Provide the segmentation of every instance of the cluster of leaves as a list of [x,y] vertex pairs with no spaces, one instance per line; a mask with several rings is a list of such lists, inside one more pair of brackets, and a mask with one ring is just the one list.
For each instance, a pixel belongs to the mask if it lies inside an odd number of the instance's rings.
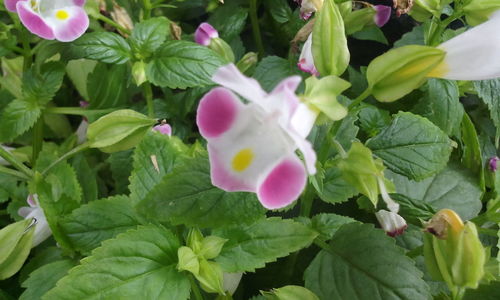
[[[446,284],[432,280],[423,263],[421,224],[441,208],[452,208],[465,220],[472,220],[478,225],[484,246],[492,247],[487,275],[477,290],[468,290],[464,299],[497,299],[499,290],[498,237],[500,176],[489,168],[489,159],[497,155],[500,127],[500,79],[470,82],[433,79],[395,103],[379,103],[371,96],[357,106],[353,101],[367,86],[364,48],[373,48],[370,59],[391,47],[426,43],[424,36],[434,19],[418,24],[407,17],[392,20],[384,30],[371,26],[349,35],[351,59],[344,59],[342,78],[351,84],[338,100],[346,116],[336,121],[319,120],[310,136],[318,157],[318,173],[309,179],[307,188],[297,205],[278,212],[266,212],[252,193],[222,191],[211,184],[208,156],[194,122],[197,104],[202,95],[212,87],[211,75],[228,61],[213,50],[193,42],[192,32],[202,21],[208,21],[231,47],[238,62],[249,50],[260,52],[260,61],[246,71],[269,91],[282,79],[291,75],[309,76],[296,68],[298,54],[289,43],[306,23],[299,18],[299,9],[292,0],[266,1],[226,0],[224,4],[214,0],[166,1],[87,1],[91,30],[72,44],[41,40],[26,33],[15,16],[0,9],[0,144],[14,147],[13,158],[19,170],[0,164],[0,227],[22,219],[17,213],[28,195],[36,193],[52,231],[52,237],[32,250],[18,274],[0,282],[0,298],[11,299],[211,299],[217,296],[198,289],[205,284],[199,278],[205,279],[201,268],[197,274],[179,268],[179,249],[186,248],[189,230],[201,230],[205,236],[216,236],[226,241],[209,262],[226,273],[246,273],[234,295],[219,295],[217,299],[409,299],[450,298]],[[106,114],[125,108],[148,115],[134,149],[116,152],[112,148],[83,150],[77,128]],[[410,228],[396,240],[374,225],[379,189],[375,173],[383,177]],[[132,19],[133,29],[110,27],[108,15],[124,14]],[[172,138],[153,131],[151,119],[168,121],[175,131]],[[16,250],[0,236],[0,265]],[[465,29],[447,29],[441,37],[445,41]],[[324,56],[320,72],[335,73]],[[333,56],[342,57],[340,49],[326,49]],[[112,134],[130,130],[124,125]],[[87,107],[78,107],[79,101],[89,102]],[[58,159],[68,153],[69,160]]]

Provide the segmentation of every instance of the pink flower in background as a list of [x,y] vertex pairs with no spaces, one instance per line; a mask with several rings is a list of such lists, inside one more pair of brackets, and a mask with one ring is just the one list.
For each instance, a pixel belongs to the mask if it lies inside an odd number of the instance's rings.
[[[203,137],[207,139],[211,170],[211,178],[214,185],[226,191],[242,191],[255,192],[263,206],[269,209],[275,209],[285,207],[297,199],[305,188],[307,173],[315,174],[316,154],[306,138],[314,123],[316,114],[298,99],[294,92],[302,79],[298,76],[286,78],[269,94],[264,91],[256,80],[245,76],[231,63],[219,69],[213,77],[213,81],[223,86],[214,88],[201,99],[197,112],[197,124]],[[295,153],[298,148],[303,153],[306,167]],[[250,102],[245,105],[232,91],[237,93]]]
[[320,75],[316,68],[314,64],[314,60],[312,50],[312,33],[311,33],[303,46],[301,54],[299,58],[299,61],[297,65],[299,69],[303,71],[311,74],[315,76],[319,76]]
[[500,159],[496,156],[491,158],[490,157],[489,163],[489,167],[490,171],[495,172],[498,168],[498,162]]
[[206,46],[210,45],[210,43],[213,38],[218,38],[219,36],[218,31],[214,28],[208,23],[201,23],[198,27],[195,32],[195,42],[201,45]]
[[162,121],[161,124],[157,125],[153,127],[153,130],[156,131],[160,132],[161,134],[171,136],[172,134],[172,129],[170,125],[165,122],[167,121]]
[[50,40],[55,39],[64,42],[69,42],[76,39],[85,33],[89,25],[89,20],[84,8],[85,0],[31,0],[27,1],[19,0],[5,0],[5,5],[8,10],[17,12],[22,23],[28,30],[42,38]]
[[384,26],[389,20],[391,16],[392,10],[392,8],[388,6],[380,5],[375,5],[374,8],[376,12],[375,16],[374,17],[374,21],[377,26],[380,27]]
[[40,206],[38,200],[38,196],[35,194],[27,196],[28,207],[21,207],[18,211],[18,215],[26,219],[34,218],[36,222],[34,235],[32,247],[35,247],[45,240],[50,237],[52,233],[45,216],[43,210]]
[[296,0],[294,1],[300,5],[300,16],[303,20],[307,20],[311,17],[313,13],[317,11],[317,6],[321,6],[323,2],[323,0]]

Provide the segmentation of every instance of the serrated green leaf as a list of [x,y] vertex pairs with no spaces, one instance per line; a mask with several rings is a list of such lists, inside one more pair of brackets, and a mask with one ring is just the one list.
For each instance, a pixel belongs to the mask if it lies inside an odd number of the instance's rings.
[[455,163],[451,163],[448,167],[438,174],[417,182],[395,173],[387,172],[387,177],[391,179],[395,184],[397,193],[401,194],[418,201],[423,201],[431,205],[437,210],[447,208],[454,210],[465,220],[469,220],[477,215],[481,209],[482,205],[480,200],[482,193],[477,180],[474,176],[463,167]]
[[429,79],[427,82],[427,88],[423,97],[418,103],[412,111],[427,118],[442,130],[448,135],[458,135],[464,112],[463,107],[459,100],[459,90],[456,81],[453,81],[441,79]]
[[336,232],[327,250],[322,250],[315,258],[305,272],[305,286],[318,295],[320,299],[381,299],[388,300],[392,299],[425,300],[430,299],[429,287],[422,278],[422,274],[415,266],[414,262],[409,258],[405,256],[403,249],[396,246],[394,240],[387,236],[382,230],[374,229],[372,225],[355,223],[351,223],[343,226]]
[[75,266],[75,262],[66,258],[65,260],[59,260],[45,265],[39,268],[32,272],[27,280],[22,283],[22,287],[27,288],[21,295],[19,299],[22,300],[39,300],[42,296],[56,285],[57,281],[66,275],[71,268]]
[[163,17],[156,17],[144,21],[138,24],[136,24],[134,28],[130,37],[130,44],[131,44],[136,56],[143,58],[147,58],[163,44],[168,36],[170,29],[170,22],[167,18]]
[[436,126],[426,119],[408,112],[399,112],[394,118],[390,126],[383,130],[376,136],[367,141],[367,145],[373,152],[377,156],[383,159],[385,165],[394,172],[404,175],[412,179],[420,180],[437,173],[443,169],[446,165],[452,150],[451,143],[447,135]]
[[92,59],[107,63],[122,64],[130,60],[131,56],[131,49],[126,40],[116,33],[106,32],[92,32],[84,35],[72,43],[73,49],[80,57],[85,58]]
[[237,3],[233,3],[228,1],[228,2],[216,9],[210,17],[207,22],[213,26],[220,33],[221,37],[228,41],[238,36],[242,32],[245,27],[246,22],[248,15],[248,10]]
[[32,103],[21,100],[12,100],[3,111],[0,120],[0,141],[11,141],[28,130],[34,125],[41,115],[41,107],[36,103]]
[[187,147],[175,136],[171,137],[155,132],[149,132],[137,147],[134,152],[133,159],[133,171],[130,180],[129,190],[131,191],[130,197],[133,203],[137,203],[144,198],[155,186],[159,184],[165,175],[171,172],[178,157],[184,155],[187,151]]
[[498,141],[500,137],[500,97],[498,91],[500,88],[500,78],[488,80],[478,81],[474,81],[474,87],[478,93],[479,96],[484,102],[488,107],[490,111],[490,115],[495,125],[496,129],[496,144],[498,148]]
[[150,225],[140,227],[136,230],[131,230],[103,243],[101,247],[94,250],[91,255],[81,261],[81,265],[74,268],[57,283],[56,287],[42,297],[46,300],[69,299],[118,299],[125,296],[131,299],[167,299],[177,300],[188,299],[190,288],[189,280],[186,276],[176,270],[177,260],[177,250],[180,246],[179,241],[171,232],[161,227]]
[[427,203],[421,200],[416,200],[401,194],[392,194],[391,197],[400,205],[400,209],[399,214],[407,221],[417,226],[421,226],[422,224],[421,220],[430,220],[435,213],[437,212],[436,209]]
[[65,71],[63,64],[51,62],[53,63],[48,63],[42,66],[41,74],[37,74],[33,68],[24,73],[23,78],[23,100],[30,102],[37,102],[41,107],[49,102],[50,102],[60,88],[64,77]]
[[189,158],[177,167],[173,169],[171,173],[165,176],[159,184],[138,204],[137,208],[144,214],[161,222],[169,222],[173,224],[184,224],[189,226],[208,227],[216,227],[235,224],[252,222],[264,216],[265,210],[252,193],[232,192],[226,192],[215,187],[211,183],[208,159],[205,157]]
[[149,81],[158,86],[184,89],[190,87],[194,87],[208,85],[212,84],[211,78],[219,66],[226,64],[225,60],[213,51],[205,47],[192,42],[182,41],[168,41],[160,47],[146,67],[146,75]]
[[391,123],[391,118],[389,112],[376,107],[377,106],[369,105],[364,104],[358,114],[360,125],[363,131],[367,133],[370,136],[375,136],[383,129]]
[[344,202],[351,198],[359,193],[357,189],[353,185],[348,183],[342,176],[342,172],[332,161],[325,163],[325,174],[323,180],[323,187],[321,191],[318,191],[318,195],[323,201],[334,204]]
[[135,211],[132,205],[130,198],[126,196],[116,196],[108,198],[94,201],[75,210],[69,215],[60,220],[59,225],[61,229],[67,237],[74,249],[84,253],[88,253],[92,250],[100,245],[102,241],[115,237],[118,234],[134,228],[141,223],[140,218]]
[[278,218],[267,218],[247,226],[237,226],[222,228],[213,232],[214,235],[224,238],[228,240],[216,260],[222,267],[225,272],[243,272],[248,271],[253,272],[255,269],[264,267],[266,263],[274,261],[278,258],[286,256],[290,253],[297,251],[311,244],[314,239],[317,235],[314,231],[302,224],[291,220],[285,220]]
[[311,220],[311,225],[313,229],[320,233],[321,237],[326,240],[330,240],[339,228],[345,224],[353,222],[356,222],[356,220],[351,218],[331,213],[322,213],[314,216]]

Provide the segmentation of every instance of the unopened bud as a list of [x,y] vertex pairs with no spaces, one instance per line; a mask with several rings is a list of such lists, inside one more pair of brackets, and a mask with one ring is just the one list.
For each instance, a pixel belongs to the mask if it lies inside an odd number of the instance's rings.
[[256,65],[258,61],[258,56],[257,54],[253,52],[248,52],[250,53],[245,54],[236,65],[239,70],[243,73],[247,75],[249,75]]
[[392,212],[384,210],[379,210],[375,215],[382,228],[389,236],[394,237],[403,234],[407,227],[407,224],[404,218],[402,218],[399,214]]
[[205,46],[209,46],[212,40],[212,39],[220,37],[219,36],[218,31],[212,26],[208,23],[201,23],[195,32],[195,42],[201,45]]
[[137,86],[139,86],[145,82],[147,81],[145,69],[146,65],[143,61],[138,61],[136,62],[135,62],[132,68],[132,76]]
[[157,131],[164,135],[171,136],[172,134],[172,130],[171,126],[167,123],[166,124],[166,120],[164,120],[160,123],[162,124],[157,125],[154,127],[153,128],[154,131]]
[[499,160],[500,160],[497,156],[490,158],[489,163],[489,167],[490,171],[495,172],[497,170],[498,166],[498,164],[497,166]]
[[228,62],[233,63],[235,60],[234,54],[231,47],[222,39],[217,37],[213,38],[208,46],[208,48],[209,48],[216,52],[221,56]]

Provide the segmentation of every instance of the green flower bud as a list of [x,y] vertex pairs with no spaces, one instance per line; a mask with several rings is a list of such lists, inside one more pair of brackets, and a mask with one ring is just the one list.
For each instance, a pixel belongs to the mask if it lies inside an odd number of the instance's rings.
[[129,109],[122,110],[119,110],[106,115],[89,125],[87,132],[87,137],[90,148],[98,148],[104,152],[109,153],[121,151],[129,149],[137,145],[156,122],[156,120],[148,118],[144,115]]
[[367,79],[373,96],[378,100],[382,102],[392,102],[406,95],[424,83],[428,74],[432,71],[443,61],[445,54],[443,50],[431,47],[424,46],[410,45],[391,50],[373,60],[369,65],[367,71]]
[[409,15],[416,20],[420,22],[424,22],[432,16],[440,17],[440,13],[441,9],[441,4],[439,0],[414,0],[414,3]]
[[224,244],[227,242],[227,239],[222,238],[215,236],[206,236],[202,241],[201,246],[201,250],[199,254],[205,258],[206,259],[213,259],[217,257],[220,253]]
[[474,26],[478,25],[488,20],[491,15],[496,11],[500,9],[500,0],[472,0],[467,4],[463,8],[466,18],[468,24]]
[[145,70],[146,64],[142,61],[138,61],[136,62],[135,62],[132,68],[132,75],[135,82],[137,86],[139,86],[145,82],[147,81],[146,76]]
[[0,230],[0,280],[7,279],[19,271],[23,265],[29,254],[32,246],[35,228],[34,223],[34,219],[30,218],[8,225]]
[[196,228],[194,228],[189,231],[186,241],[187,241],[187,246],[191,248],[194,252],[194,253],[199,254],[202,248],[202,242],[204,238],[200,230]]
[[454,211],[447,209],[443,209],[436,214],[426,225],[426,232],[424,236],[424,254],[426,266],[433,279],[438,280],[445,281],[452,292],[457,290],[457,288],[476,288],[484,273],[484,268],[486,257],[486,252],[479,239],[476,226],[471,222],[464,224],[460,218]]
[[199,269],[200,267],[197,255],[195,254],[191,248],[184,246],[183,246],[178,249],[178,262],[177,269],[180,271],[184,271],[184,270],[192,273],[196,275],[197,274],[199,273]]
[[235,60],[234,54],[231,47],[223,40],[217,37],[212,39],[208,47],[209,48],[213,50],[223,57],[227,62],[233,63]]
[[217,263],[205,260],[201,258],[200,263],[199,275],[194,274],[196,278],[199,282],[202,289],[209,293],[216,293],[224,295],[225,293],[223,287],[223,272],[221,267]]
[[314,64],[319,73],[324,76],[331,75],[340,75],[345,71],[348,66],[350,58],[350,54],[347,45],[343,18],[334,0],[325,0],[321,10],[317,13],[317,17],[313,31],[312,45],[312,49],[314,60]]
[[250,52],[246,54],[241,59],[236,65],[239,70],[243,73],[247,75],[250,75],[255,67],[258,61],[258,56],[255,52]]
[[318,296],[309,290],[301,286],[289,285],[290,286],[285,286],[281,288],[275,289],[270,292],[265,292],[261,291],[261,295],[262,294],[266,300],[319,300]]

